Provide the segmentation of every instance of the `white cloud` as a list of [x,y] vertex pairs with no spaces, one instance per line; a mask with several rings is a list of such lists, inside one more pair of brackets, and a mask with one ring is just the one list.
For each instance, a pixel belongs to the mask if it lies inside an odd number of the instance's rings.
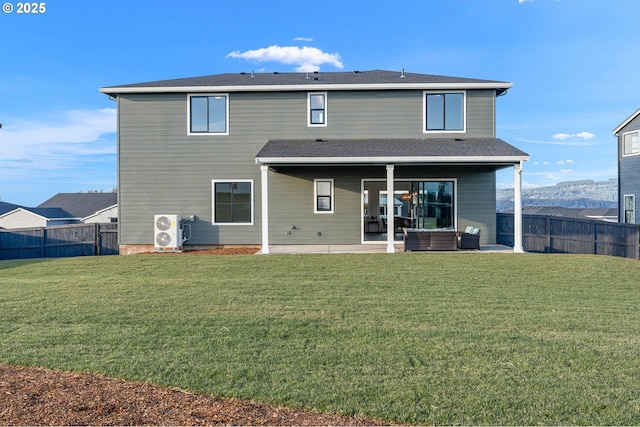
[[519,138],[518,141],[527,143],[544,144],[552,145],[575,146],[584,146],[595,145],[595,142],[577,141],[567,141],[562,139],[562,137],[557,137],[557,135],[566,135],[564,134],[555,134],[554,137],[555,141],[534,140]]
[[563,173],[571,173],[574,171],[571,169],[561,169],[560,172]]
[[529,2],[533,2],[535,0],[519,0],[517,1],[521,4]]
[[297,65],[296,71],[303,72],[319,71],[321,64],[329,64],[342,69],[344,66],[338,53],[329,54],[317,48],[312,47],[282,46],[273,45],[266,48],[262,48],[243,52],[235,51],[228,54],[226,58],[235,58],[258,62],[276,62]]
[[583,139],[591,139],[595,137],[595,134],[588,132],[581,132],[577,134],[576,133],[576,137]]
[[571,164],[576,163],[573,160],[569,159],[565,160],[561,160],[556,162],[556,164],[560,165],[567,164]]
[[595,137],[595,134],[588,132],[580,132],[576,134],[558,133],[553,135],[553,139],[558,140],[566,140],[572,138],[576,138],[580,139],[585,140],[591,139]]
[[41,119],[16,120],[12,122],[5,123],[4,128],[0,134],[0,168],[8,165],[42,169],[49,169],[64,168],[78,163],[91,156],[107,155],[116,153],[115,136],[112,141],[103,140],[103,136],[116,132],[116,109],[112,108],[97,110],[75,110],[66,112],[52,119],[45,120]]
[[294,38],[294,41],[298,41],[311,42],[313,41],[313,38],[307,37],[298,37]]

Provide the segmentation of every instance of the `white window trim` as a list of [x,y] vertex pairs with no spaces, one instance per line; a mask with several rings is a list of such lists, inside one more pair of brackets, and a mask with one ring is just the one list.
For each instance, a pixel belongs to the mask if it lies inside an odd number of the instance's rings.
[[[466,133],[466,129],[467,125],[466,121],[467,115],[466,113],[467,109],[467,90],[423,90],[422,100],[423,112],[422,116],[423,120],[423,124],[422,129],[424,134],[435,134],[442,133],[457,134]],[[463,130],[427,130],[427,121],[426,117],[427,113],[427,109],[426,94],[443,94],[445,93],[462,93],[463,97],[462,116],[463,126]]]
[[621,147],[620,146],[621,150],[622,157],[627,157],[640,155],[640,146],[638,152],[626,154],[624,152],[625,136],[630,134],[634,134],[634,133],[638,135],[639,142],[639,146],[640,144],[640,130],[636,130],[634,131],[626,132],[622,134]]
[[[229,93],[188,93],[187,96],[187,136],[225,136],[229,135],[229,118],[230,114],[229,107]],[[225,118],[226,122],[225,127],[227,132],[191,132],[191,97],[210,97],[212,96],[225,96],[226,104],[225,108],[226,110],[226,116]]]
[[[323,178],[321,179],[314,179],[314,197],[313,201],[314,209],[314,214],[334,214],[335,198],[335,187],[333,178]],[[330,211],[318,211],[317,198],[318,194],[317,193],[317,182],[324,182],[326,181],[330,181],[331,195],[330,194],[331,202]]]
[[623,196],[622,207],[622,217],[623,223],[627,223],[626,220],[626,198],[628,197],[632,198],[633,206],[633,218],[631,218],[631,222],[627,222],[630,224],[636,224],[636,199],[635,194],[624,194]]
[[[213,179],[211,184],[212,202],[212,225],[225,226],[245,226],[254,225],[255,209],[255,202],[254,179]],[[249,182],[251,185],[251,217],[250,222],[216,222],[215,219],[216,217],[215,212],[216,200],[215,183],[227,183],[229,182],[234,182],[238,183],[243,182]]]
[[[306,113],[307,119],[306,117],[308,127],[327,127],[328,123],[328,97],[327,92],[307,92],[307,109]],[[311,124],[311,95],[324,95],[324,123],[320,124]]]

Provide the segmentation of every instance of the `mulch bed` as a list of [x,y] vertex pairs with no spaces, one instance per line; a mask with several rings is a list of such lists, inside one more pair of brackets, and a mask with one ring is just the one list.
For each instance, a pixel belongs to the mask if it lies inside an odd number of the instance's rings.
[[187,426],[210,425],[265,425],[282,426],[297,425],[301,426],[316,425],[387,425],[379,421],[357,417],[349,418],[303,410],[297,410],[231,399],[192,394],[179,389],[159,387],[154,385],[109,378],[94,374],[82,374],[56,371],[40,368],[10,366],[0,364],[0,425],[92,425],[96,426],[119,425],[178,425]]

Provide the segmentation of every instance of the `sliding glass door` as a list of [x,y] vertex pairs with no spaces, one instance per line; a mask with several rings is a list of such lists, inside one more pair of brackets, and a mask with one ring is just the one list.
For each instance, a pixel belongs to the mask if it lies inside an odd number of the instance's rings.
[[400,180],[394,182],[394,211],[390,216],[387,210],[387,194],[385,181],[363,181],[363,191],[364,241],[381,241],[386,240],[387,232],[391,230],[395,235],[395,240],[403,240],[402,228],[434,229],[455,227],[455,200],[454,193],[455,189],[454,180]]
[[453,194],[454,188],[453,181],[419,181],[417,182],[412,182],[412,190],[413,216],[415,219],[415,228],[425,229],[448,228],[454,227],[454,199]]

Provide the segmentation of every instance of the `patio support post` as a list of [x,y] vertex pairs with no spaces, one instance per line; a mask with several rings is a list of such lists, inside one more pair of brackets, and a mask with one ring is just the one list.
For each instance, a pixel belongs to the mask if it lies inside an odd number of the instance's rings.
[[262,243],[261,254],[269,254],[269,223],[268,219],[269,215],[268,202],[268,165],[261,165],[261,199],[262,211],[261,215],[262,225]]
[[522,171],[523,165],[522,162],[514,165],[514,253],[523,253],[523,241],[522,218]]
[[387,247],[387,253],[395,253],[395,248],[394,244],[395,238],[395,232],[394,215],[395,217],[394,204],[395,199],[394,188],[394,164],[386,164],[387,178]]

